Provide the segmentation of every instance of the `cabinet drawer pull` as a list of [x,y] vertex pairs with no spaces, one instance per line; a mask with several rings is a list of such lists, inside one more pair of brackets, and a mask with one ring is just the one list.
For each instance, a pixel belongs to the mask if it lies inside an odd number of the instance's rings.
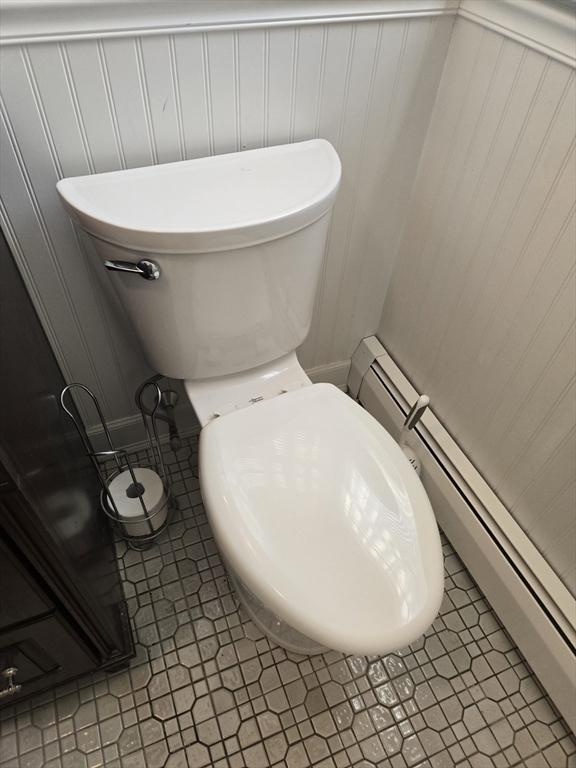
[[8,697],[15,694],[21,690],[22,685],[14,682],[14,678],[18,672],[18,668],[14,667],[8,667],[0,673],[7,681],[7,687],[0,690],[0,698]]

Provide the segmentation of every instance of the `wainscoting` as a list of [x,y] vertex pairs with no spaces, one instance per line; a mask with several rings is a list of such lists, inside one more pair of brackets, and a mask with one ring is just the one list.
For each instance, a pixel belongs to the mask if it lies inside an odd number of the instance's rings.
[[97,274],[89,261],[88,244],[72,226],[57,197],[54,184],[61,177],[114,170],[319,137],[331,140],[343,160],[343,183],[334,214],[312,330],[299,355],[304,366],[317,372],[324,366],[346,365],[359,339],[373,332],[378,322],[416,168],[449,41],[456,3],[450,0],[413,3],[383,1],[355,3],[266,3],[191,3],[183,15],[181,3],[114,4],[116,27],[100,7],[60,10],[56,21],[39,3],[36,27],[16,8],[5,10],[1,57],[1,150],[2,178],[0,220],[66,378],[86,383],[99,396],[107,417],[121,426],[134,415],[133,391],[149,372],[122,310],[109,294],[106,275]]

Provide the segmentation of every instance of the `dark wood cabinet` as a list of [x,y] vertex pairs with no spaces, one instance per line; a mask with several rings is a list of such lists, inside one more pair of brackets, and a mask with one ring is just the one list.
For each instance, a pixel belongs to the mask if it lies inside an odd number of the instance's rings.
[[66,627],[66,621],[56,614],[27,623],[5,633],[0,651],[0,666],[4,669],[13,667],[19,670],[14,681],[21,685],[22,694],[30,694],[65,681],[69,678],[92,670],[95,665],[94,659],[86,653],[80,640],[71,627]]
[[[0,696],[0,706],[7,705],[66,680],[97,669],[116,668],[126,663],[134,653],[115,555],[113,537],[106,517],[100,509],[98,479],[77,435],[59,407],[59,395],[65,383],[4,238],[0,237],[0,450],[0,672],[12,667],[19,669],[13,680],[22,687],[8,696]],[[7,679],[0,677],[0,692],[7,687]]]
[[51,613],[54,608],[53,604],[34,582],[30,580],[15,561],[8,547],[4,541],[0,541],[0,634],[11,627],[32,618]]

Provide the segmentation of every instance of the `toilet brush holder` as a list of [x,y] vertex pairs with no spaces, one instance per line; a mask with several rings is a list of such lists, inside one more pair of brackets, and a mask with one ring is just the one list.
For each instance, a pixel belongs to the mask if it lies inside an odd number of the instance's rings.
[[[168,525],[172,507],[170,489],[157,429],[156,413],[161,402],[162,392],[155,382],[147,381],[137,391],[136,398],[140,411],[152,459],[152,466],[134,466],[125,450],[115,448],[98,400],[84,384],[74,383],[63,388],[60,397],[61,406],[72,421],[81,439],[87,454],[95,469],[101,486],[100,501],[104,513],[113,521],[117,534],[126,541],[131,548],[142,549],[149,547]],[[72,395],[73,391],[81,391],[90,399],[97,413],[108,448],[102,451],[94,450],[78,414],[76,404]],[[154,401],[150,408],[144,406],[144,397],[147,390],[153,391]],[[113,462],[114,468],[111,473],[107,473],[103,462]]]

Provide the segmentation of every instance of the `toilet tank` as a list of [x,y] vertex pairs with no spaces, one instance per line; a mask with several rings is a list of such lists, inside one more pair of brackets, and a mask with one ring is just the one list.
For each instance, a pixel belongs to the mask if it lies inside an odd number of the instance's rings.
[[105,262],[153,262],[159,269],[158,279],[144,279],[136,272],[109,271],[110,280],[131,319],[150,365],[158,372],[174,378],[191,379],[218,377],[256,367],[297,349],[309,330],[331,212],[340,182],[341,170],[339,158],[330,143],[322,139],[168,164],[61,180],[56,187],[69,213],[91,237],[99,268],[105,269]]

